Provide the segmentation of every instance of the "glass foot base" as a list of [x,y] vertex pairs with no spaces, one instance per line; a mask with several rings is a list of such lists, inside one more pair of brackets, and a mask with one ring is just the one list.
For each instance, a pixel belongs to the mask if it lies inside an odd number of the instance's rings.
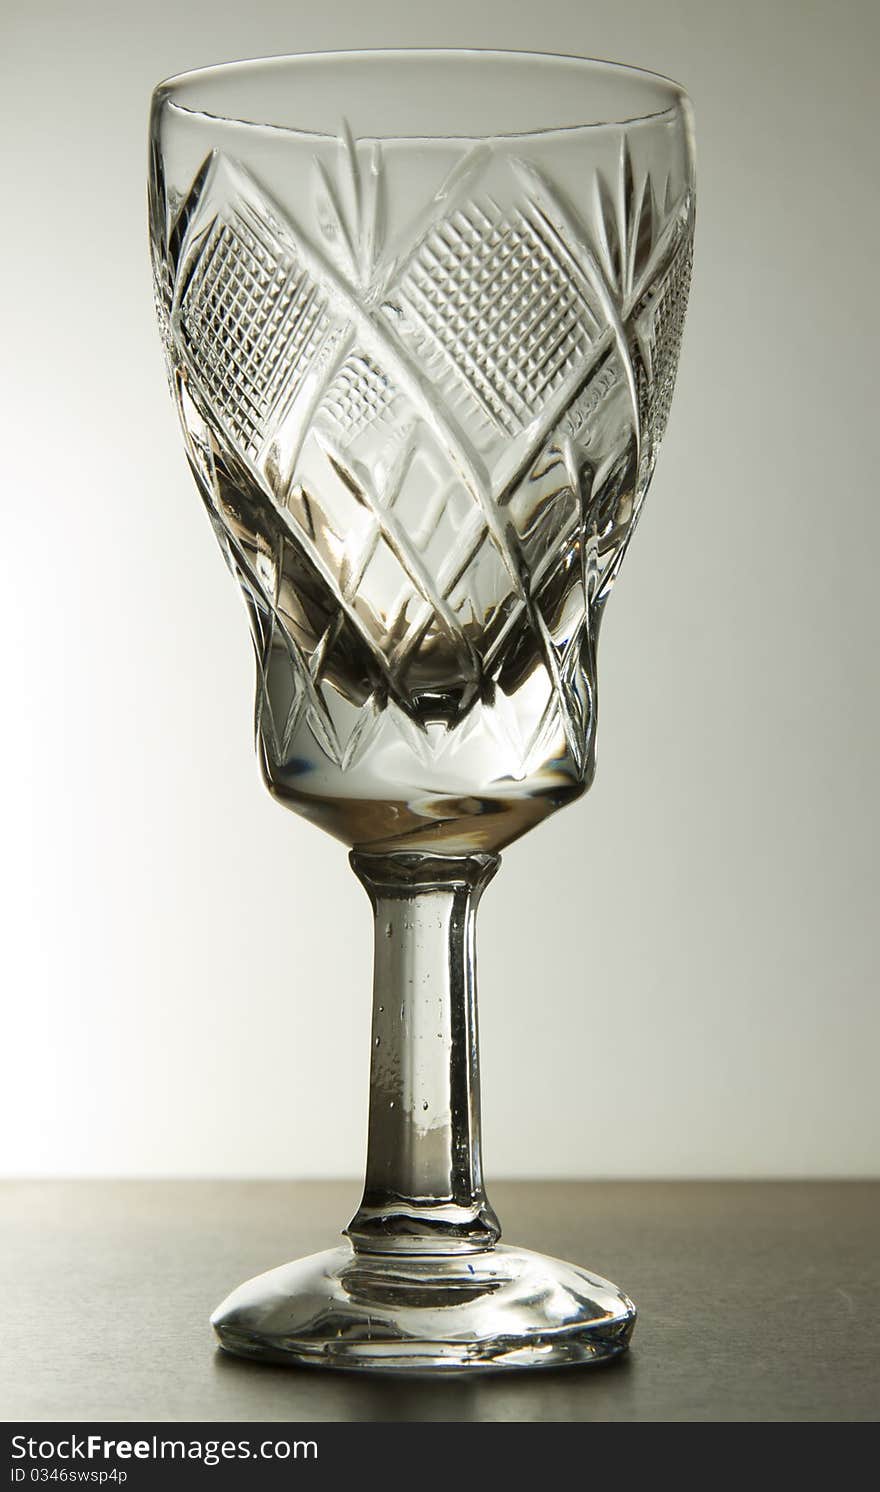
[[431,1370],[462,1371],[510,1369],[597,1363],[625,1352],[637,1317],[634,1303],[613,1284],[578,1267],[525,1250],[500,1245],[485,1251],[453,1256],[411,1257],[357,1253],[349,1243],[277,1268],[238,1287],[217,1309],[210,1320],[224,1349],[234,1354],[271,1361],[370,1371]]

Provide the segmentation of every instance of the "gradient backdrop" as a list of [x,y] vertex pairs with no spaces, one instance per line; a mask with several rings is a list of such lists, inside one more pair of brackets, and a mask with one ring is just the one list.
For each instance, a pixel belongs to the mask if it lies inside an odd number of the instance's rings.
[[252,749],[252,653],[242,606],[222,563],[184,461],[153,326],[144,207],[147,106],[152,84],[177,70],[242,56],[337,47],[468,44],[576,52],[646,65],[682,80],[694,98],[700,154],[696,273],[676,403],[653,490],[606,619],[600,670],[599,772],[592,794],[509,851],[482,908],[480,950],[486,1164],[490,1175],[700,1176],[869,1174],[880,1161],[875,933],[878,757],[876,412],[879,8],[874,2],[546,0],[534,5],[339,0],[328,6],[267,0],[150,0],[149,4],[12,0],[2,24],[6,226],[2,239],[4,378],[3,786],[4,1044],[0,1171],[12,1174],[355,1175],[363,1162],[368,1074],[370,915],[340,846],[274,805],[261,788]]

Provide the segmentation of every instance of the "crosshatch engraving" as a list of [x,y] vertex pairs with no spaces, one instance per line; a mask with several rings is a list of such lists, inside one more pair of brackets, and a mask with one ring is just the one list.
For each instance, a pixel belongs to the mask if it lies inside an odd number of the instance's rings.
[[595,325],[587,302],[525,211],[506,219],[490,206],[475,204],[441,223],[424,243],[405,274],[398,294],[402,305],[422,328],[424,336],[437,342],[474,397],[501,429],[513,435],[536,416],[569,371],[588,354]]
[[[693,203],[637,178],[624,141],[617,187],[600,177],[592,211],[575,224],[549,182],[515,161],[503,208],[471,171],[465,192],[420,233],[383,281],[378,210],[381,157],[373,150],[373,216],[366,227],[356,146],[344,146],[362,218],[348,221],[326,167],[320,167],[319,234],[338,257],[332,265],[241,163],[206,161],[180,211],[176,255],[161,247],[156,291],[170,354],[190,392],[181,410],[190,439],[214,447],[206,495],[249,603],[260,657],[260,721],[268,753],[280,763],[304,752],[303,729],[326,760],[347,773],[395,732],[426,763],[455,760],[478,721],[499,741],[506,772],[522,781],[547,752],[566,751],[576,772],[586,771],[594,725],[589,672],[598,619],[640,502],[668,416],[689,286]],[[252,531],[228,507],[236,485],[245,500]],[[382,293],[363,294],[372,277]]]

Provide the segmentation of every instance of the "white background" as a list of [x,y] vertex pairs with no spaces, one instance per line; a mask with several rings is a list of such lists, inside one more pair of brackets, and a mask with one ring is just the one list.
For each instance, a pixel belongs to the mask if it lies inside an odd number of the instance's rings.
[[369,1027],[370,911],[338,844],[274,805],[260,786],[251,743],[252,658],[245,618],[186,469],[153,329],[144,208],[147,103],[153,83],[180,69],[244,55],[348,46],[469,44],[580,52],[650,66],[684,81],[696,105],[700,193],[695,281],[675,409],[646,512],[609,609],[601,651],[600,769],[592,794],[509,851],[480,913],[486,1167],[493,1175],[698,1176],[858,1175],[879,1169],[875,943],[877,702],[877,64],[880,10],[874,3],[541,0],[536,6],[448,0],[440,7],[381,0],[113,3],[18,0],[5,10],[2,106],[5,150],[3,480],[3,910],[4,1048],[0,1171],[10,1174],[356,1175],[364,1155]]

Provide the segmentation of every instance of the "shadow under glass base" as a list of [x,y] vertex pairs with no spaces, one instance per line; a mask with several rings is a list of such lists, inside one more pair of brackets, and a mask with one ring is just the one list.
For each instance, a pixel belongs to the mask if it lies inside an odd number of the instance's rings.
[[602,1362],[625,1352],[637,1317],[634,1303],[613,1284],[574,1265],[522,1249],[503,1246],[453,1257],[384,1255],[356,1252],[349,1243],[277,1268],[242,1284],[218,1307],[210,1320],[224,1349],[237,1355],[277,1362],[369,1371],[432,1370],[465,1371],[549,1367]]

